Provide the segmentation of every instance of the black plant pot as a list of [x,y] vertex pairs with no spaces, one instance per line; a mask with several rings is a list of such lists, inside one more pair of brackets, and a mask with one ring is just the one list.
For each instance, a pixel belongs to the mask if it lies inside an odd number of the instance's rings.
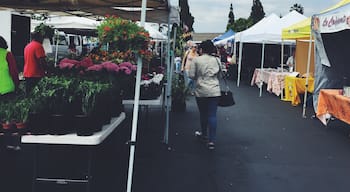
[[34,135],[40,135],[47,134],[48,132],[49,125],[50,119],[50,115],[47,114],[49,113],[39,112],[41,113],[32,112],[28,114],[27,124],[28,132],[29,132]]
[[76,115],[74,116],[75,120],[75,129],[78,136],[90,136],[94,133],[96,128],[94,127],[96,126],[93,121],[92,118],[86,115],[80,114],[82,115]]
[[51,114],[50,122],[49,127],[49,134],[54,135],[63,135],[68,134],[73,132],[73,120],[70,115],[60,114]]

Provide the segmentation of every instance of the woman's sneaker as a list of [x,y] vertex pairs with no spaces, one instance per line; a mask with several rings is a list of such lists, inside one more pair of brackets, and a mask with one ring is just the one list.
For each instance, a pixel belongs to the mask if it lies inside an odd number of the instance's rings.
[[203,142],[207,142],[208,139],[206,135],[205,137],[202,133],[203,132],[197,131],[195,131],[195,136]]
[[206,145],[209,147],[207,148],[211,150],[215,149],[215,144],[212,142],[210,142]]

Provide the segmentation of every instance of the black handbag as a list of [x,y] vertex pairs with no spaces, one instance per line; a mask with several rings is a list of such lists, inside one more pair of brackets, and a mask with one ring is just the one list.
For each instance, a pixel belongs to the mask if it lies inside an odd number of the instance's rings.
[[219,97],[218,106],[222,107],[226,107],[235,105],[235,101],[233,95],[233,93],[229,90],[225,90],[227,91],[221,91],[221,96]]
[[235,105],[235,102],[232,91],[231,92],[227,84],[227,82],[225,76],[222,71],[221,68],[219,61],[218,60],[219,69],[221,73],[221,75],[224,81],[225,86],[224,91],[221,87],[221,96],[219,98],[218,102],[218,106],[223,107],[227,107]]

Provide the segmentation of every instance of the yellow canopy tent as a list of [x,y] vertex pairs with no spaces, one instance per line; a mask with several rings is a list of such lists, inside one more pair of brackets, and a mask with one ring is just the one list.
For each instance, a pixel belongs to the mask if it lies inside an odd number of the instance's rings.
[[[309,73],[313,74],[315,69],[314,60],[314,49],[310,48],[315,46],[312,41],[311,32],[311,17],[308,18],[290,26],[282,29],[282,40],[288,40],[292,39],[296,40],[295,60],[296,66],[296,71],[302,74]],[[341,1],[327,9],[320,12],[322,13],[327,12],[349,3],[350,3],[350,0],[341,0]],[[303,111],[303,117],[305,117],[305,111],[306,103],[304,102]],[[306,92],[304,96],[304,100],[305,102],[306,98]],[[311,46],[308,42],[312,42],[312,43]],[[308,86],[306,83],[306,87]]]
[[[308,52],[308,42],[310,38],[311,30],[311,17],[308,18],[290,26],[283,29],[282,30],[282,39],[285,40],[289,40],[293,39],[296,40],[296,44],[295,57],[296,63],[295,70],[301,74],[305,74],[306,73]],[[341,0],[341,1],[334,5],[329,8],[322,11],[320,12],[322,13],[335,9],[348,3],[350,3],[350,0]],[[311,50],[310,65],[310,72],[313,73],[314,71],[314,49]],[[314,46],[312,43],[312,47]]]
[[[295,69],[298,73],[305,74],[307,71],[307,66],[308,50],[311,31],[311,26],[310,28],[311,21],[311,17],[310,17],[306,19],[305,19],[282,30],[282,39],[284,40],[288,40],[292,39],[296,40],[295,61],[296,64]],[[311,54],[310,61],[312,65],[310,65],[310,72],[313,73],[314,71],[314,53],[312,48]]]

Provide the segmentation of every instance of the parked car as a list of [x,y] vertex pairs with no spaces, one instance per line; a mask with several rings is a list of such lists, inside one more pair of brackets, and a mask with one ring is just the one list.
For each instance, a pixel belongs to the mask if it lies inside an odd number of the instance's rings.
[[71,34],[67,34],[63,32],[58,32],[58,34],[54,36],[52,40],[51,39],[52,53],[47,53],[47,57],[51,58],[55,58],[57,52],[57,60],[59,60],[63,58],[68,57],[70,53],[69,48],[73,46],[70,45],[74,44],[75,45],[76,53],[77,56],[80,56],[82,52],[83,47],[82,43],[82,39],[81,35]]

